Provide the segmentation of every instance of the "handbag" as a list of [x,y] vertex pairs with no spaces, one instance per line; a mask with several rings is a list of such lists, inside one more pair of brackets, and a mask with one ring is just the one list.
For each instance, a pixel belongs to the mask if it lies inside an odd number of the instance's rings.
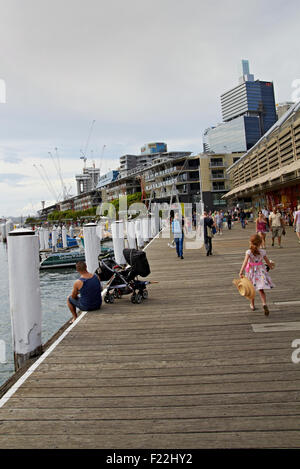
[[207,235],[209,238],[213,238],[214,234],[212,228],[208,227],[207,228]]

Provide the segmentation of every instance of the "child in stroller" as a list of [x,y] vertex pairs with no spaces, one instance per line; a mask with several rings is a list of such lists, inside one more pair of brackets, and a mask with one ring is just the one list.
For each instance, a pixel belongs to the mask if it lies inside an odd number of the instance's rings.
[[143,299],[148,299],[148,292],[146,286],[151,282],[138,280],[138,276],[145,277],[151,273],[145,252],[134,249],[124,249],[123,254],[128,266],[124,268],[115,262],[113,250],[104,255],[99,255],[99,267],[96,272],[101,281],[107,281],[106,292],[103,300],[107,303],[113,303],[115,299],[123,297],[121,295],[131,294],[131,302],[134,303],[140,304]]

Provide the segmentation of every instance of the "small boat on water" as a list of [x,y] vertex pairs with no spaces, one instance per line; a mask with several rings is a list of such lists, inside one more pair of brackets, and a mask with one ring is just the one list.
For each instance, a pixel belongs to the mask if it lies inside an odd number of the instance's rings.
[[[85,254],[83,249],[78,251],[64,252],[59,252],[48,254],[45,258],[41,260],[40,265],[40,269],[57,268],[62,268],[71,267],[75,266],[77,262],[81,261],[85,261]],[[111,246],[102,246],[101,253],[104,254],[111,250]]]
[[85,253],[78,251],[76,252],[63,252],[53,253],[48,256],[40,262],[40,269],[52,268],[67,267],[71,267],[75,266],[77,262],[81,261],[85,261]]

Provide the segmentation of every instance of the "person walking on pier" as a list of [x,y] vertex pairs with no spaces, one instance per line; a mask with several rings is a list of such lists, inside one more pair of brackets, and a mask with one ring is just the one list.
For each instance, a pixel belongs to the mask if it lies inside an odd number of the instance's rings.
[[184,230],[184,221],[183,216],[181,220],[180,221],[179,213],[177,212],[172,222],[172,232],[174,236],[174,239],[176,247],[177,256],[182,259],[184,259],[183,254],[183,250]]
[[241,209],[240,214],[240,219],[242,228],[245,229],[246,223],[246,214],[243,209]]
[[101,283],[98,276],[87,271],[87,267],[85,262],[80,261],[76,263],[76,271],[80,274],[80,278],[76,280],[73,286],[72,294],[67,298],[67,304],[72,314],[73,318],[70,322],[72,323],[76,320],[77,316],[76,308],[82,311],[90,311],[100,309],[102,302],[101,290],[102,291]]
[[223,233],[223,222],[224,216],[222,211],[217,211],[215,218],[215,221],[217,230],[217,234],[222,235]]
[[294,216],[294,220],[293,224],[295,228],[296,233],[298,238],[298,242],[300,243],[300,203],[297,208],[297,211],[295,211]]
[[256,221],[256,233],[260,235],[262,239],[262,248],[265,249],[266,245],[266,240],[267,226],[267,222],[261,210],[258,213],[258,217]]
[[[247,250],[245,256],[239,275],[241,278],[245,275],[252,283],[255,288],[259,293],[262,302],[265,315],[269,315],[269,310],[266,301],[265,289],[270,289],[275,288],[271,278],[266,269],[264,263],[265,262],[270,269],[274,269],[274,263],[269,260],[264,249],[261,249],[262,239],[257,233],[250,238],[250,249]],[[254,297],[249,304],[252,311],[255,311]]]
[[204,211],[204,241],[206,250],[206,254],[207,256],[212,255],[212,238],[213,236],[212,229],[215,224],[213,218],[209,216],[208,215],[206,211]]
[[228,210],[226,217],[227,221],[227,226],[229,230],[231,230],[232,224],[232,215],[230,211]]
[[278,208],[274,207],[272,212],[269,217],[270,229],[271,227],[272,233],[272,246],[274,246],[275,237],[279,238],[278,239],[278,244],[279,248],[282,248],[281,243],[281,238],[282,234],[285,234],[284,226],[284,222],[281,213],[276,209]]

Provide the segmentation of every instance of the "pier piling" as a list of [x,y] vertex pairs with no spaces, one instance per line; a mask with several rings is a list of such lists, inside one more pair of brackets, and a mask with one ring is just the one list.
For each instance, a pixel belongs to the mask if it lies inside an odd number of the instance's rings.
[[34,231],[25,229],[17,229],[8,233],[8,261],[10,296],[10,308],[12,327],[15,367],[16,370],[22,367],[31,357],[40,355],[42,351],[41,333],[42,329],[42,318],[39,273],[39,240]]
[[135,222],[133,221],[128,221],[127,224],[127,236],[128,248],[132,249],[136,249],[136,239],[135,226]]
[[65,226],[63,226],[62,229],[62,244],[64,249],[67,248],[67,231]]
[[98,225],[94,223],[89,223],[84,225],[83,229],[85,256],[87,266],[87,270],[92,273],[94,273],[98,267],[98,257],[101,251],[100,240],[97,234],[97,229]]
[[126,261],[123,255],[123,251],[125,247],[124,238],[124,222],[122,221],[116,221],[112,223],[111,228],[112,232],[113,246],[115,258],[117,264],[126,264]]

